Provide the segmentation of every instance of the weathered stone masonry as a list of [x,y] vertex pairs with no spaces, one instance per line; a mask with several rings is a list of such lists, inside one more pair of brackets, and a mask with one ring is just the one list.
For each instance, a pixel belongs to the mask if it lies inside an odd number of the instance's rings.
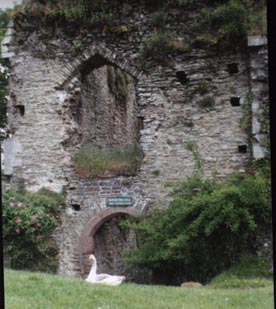
[[[262,138],[259,125],[262,121],[262,113],[259,108],[261,97],[261,88],[267,84],[266,42],[257,43],[245,53],[215,54],[200,50],[175,55],[169,66],[151,65],[146,74],[136,67],[138,52],[152,31],[145,25],[148,14],[144,12],[143,18],[137,13],[138,30],[121,35],[94,33],[82,40],[83,49],[75,56],[69,55],[74,40],[62,36],[46,40],[41,39],[41,33],[38,29],[31,34],[17,33],[14,37],[26,36],[26,43],[21,46],[9,41],[7,52],[11,62],[9,113],[10,138],[5,141],[5,165],[3,173],[15,183],[23,179],[27,189],[34,191],[44,187],[57,191],[64,190],[67,194],[67,207],[63,215],[62,225],[56,230],[55,235],[60,251],[59,273],[83,277],[87,272],[86,258],[94,249],[96,256],[98,243],[99,262],[103,271],[126,271],[116,251],[116,261],[103,258],[105,253],[98,241],[104,242],[109,249],[113,240],[107,236],[117,232],[117,239],[124,236],[129,247],[135,246],[135,239],[130,235],[119,234],[115,217],[142,213],[153,204],[166,205],[169,200],[164,182],[170,180],[185,179],[193,174],[195,162],[191,152],[184,147],[186,141],[196,143],[204,163],[205,176],[223,178],[233,172],[245,172],[250,160],[250,151],[246,135],[241,128],[242,106],[249,92],[253,92],[253,128],[256,140],[252,153],[259,159],[264,153],[260,146]],[[109,146],[126,144],[130,140],[139,142],[144,154],[141,166],[135,177],[114,177],[98,179],[82,179],[76,175],[72,160],[74,153],[83,145],[91,145],[104,148]],[[126,73],[128,84],[128,96],[125,111],[116,106],[115,98],[108,84],[108,71],[111,66]],[[106,198],[126,195],[133,198],[134,206],[114,209],[106,206]],[[120,248],[116,240],[112,246]],[[118,264],[109,266],[110,261]]]

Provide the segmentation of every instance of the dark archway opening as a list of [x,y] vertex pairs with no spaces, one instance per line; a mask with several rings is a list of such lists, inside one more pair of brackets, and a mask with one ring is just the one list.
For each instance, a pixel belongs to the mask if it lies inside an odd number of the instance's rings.
[[137,239],[135,231],[125,227],[121,226],[121,222],[127,218],[129,215],[122,215],[114,217],[104,223],[97,231],[94,236],[94,242],[95,246],[94,253],[97,259],[97,273],[106,273],[116,275],[125,275],[128,282],[144,283],[150,281],[150,273],[129,266],[126,262],[123,256],[126,252],[137,248]]
[[98,264],[98,272],[104,273],[117,274],[125,273],[126,267],[125,263],[122,256],[124,251],[135,249],[137,246],[136,239],[136,235],[134,231],[124,228],[120,226],[120,222],[125,219],[126,219],[127,215],[123,215],[113,218],[103,224],[94,235],[95,248],[94,253],[97,258]]
[[88,276],[91,266],[89,259],[90,254],[94,254],[97,259],[97,273],[106,273],[118,275],[125,275],[128,282],[143,283],[151,283],[152,281],[150,271],[127,266],[122,254],[126,251],[135,249],[137,246],[137,241],[136,234],[134,231],[124,227],[120,223],[131,215],[135,217],[141,214],[140,211],[133,208],[123,207],[108,207],[108,208],[99,213],[89,221],[80,239],[81,274],[84,279]]

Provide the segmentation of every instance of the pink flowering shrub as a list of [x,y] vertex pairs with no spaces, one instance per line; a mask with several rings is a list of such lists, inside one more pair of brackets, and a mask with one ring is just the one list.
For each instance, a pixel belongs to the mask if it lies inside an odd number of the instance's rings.
[[35,193],[18,193],[8,186],[3,189],[3,206],[2,210],[3,218],[3,230],[4,254],[9,255],[12,259],[12,267],[17,268],[25,268],[39,270],[54,271],[53,256],[57,253],[51,238],[52,233],[58,223],[60,210],[65,204],[64,197],[60,194],[44,189],[42,189]]

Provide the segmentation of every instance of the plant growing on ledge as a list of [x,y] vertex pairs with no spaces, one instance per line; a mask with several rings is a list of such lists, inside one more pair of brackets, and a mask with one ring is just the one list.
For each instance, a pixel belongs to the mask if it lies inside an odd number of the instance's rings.
[[89,147],[82,148],[76,153],[73,159],[75,165],[75,169],[78,175],[85,177],[103,177],[120,176],[118,175],[127,176],[134,176],[141,162],[142,158],[142,152],[140,148],[136,145],[126,145],[128,146],[116,147],[107,150],[103,149],[87,148]]

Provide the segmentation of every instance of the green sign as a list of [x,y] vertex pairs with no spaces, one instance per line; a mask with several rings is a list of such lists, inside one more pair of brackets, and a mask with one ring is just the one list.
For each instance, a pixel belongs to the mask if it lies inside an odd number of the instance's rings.
[[132,206],[134,203],[134,201],[132,197],[111,197],[113,198],[108,198],[106,202],[107,206]]

